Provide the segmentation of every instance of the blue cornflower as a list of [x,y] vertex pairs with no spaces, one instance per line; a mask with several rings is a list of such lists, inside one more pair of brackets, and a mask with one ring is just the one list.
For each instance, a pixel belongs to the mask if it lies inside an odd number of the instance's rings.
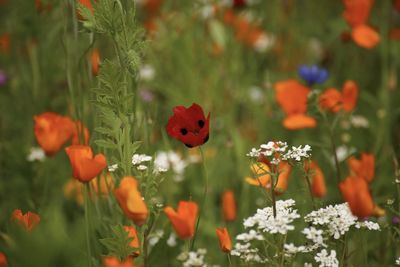
[[327,70],[316,65],[303,65],[298,68],[298,73],[303,80],[305,80],[308,85],[319,84],[323,83],[324,82],[328,79],[329,74]]

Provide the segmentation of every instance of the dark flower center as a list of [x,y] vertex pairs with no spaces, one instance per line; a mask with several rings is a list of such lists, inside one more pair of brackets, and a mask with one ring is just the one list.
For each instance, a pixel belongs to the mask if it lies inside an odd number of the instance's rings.
[[186,135],[188,133],[187,129],[183,128],[181,129],[180,130],[180,131],[182,135]]
[[199,127],[202,128],[203,128],[203,127],[205,124],[206,123],[202,120],[199,120],[198,123]]

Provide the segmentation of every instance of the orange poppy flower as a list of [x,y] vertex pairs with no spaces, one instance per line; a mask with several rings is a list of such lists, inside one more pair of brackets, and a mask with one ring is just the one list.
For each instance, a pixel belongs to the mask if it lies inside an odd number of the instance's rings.
[[361,47],[368,49],[372,49],[374,47],[378,44],[380,40],[380,36],[378,32],[376,31],[371,27],[365,24],[354,26],[351,33],[352,38],[356,44],[360,46]]
[[358,92],[359,90],[357,85],[354,81],[350,80],[346,80],[344,84],[342,90],[342,107],[344,111],[349,112],[353,111],[356,106],[358,98]]
[[228,231],[227,228],[223,227],[225,228],[217,228],[216,231],[217,237],[218,235],[219,243],[220,247],[223,252],[228,253],[232,250],[232,242]]
[[314,128],[317,126],[317,122],[315,118],[306,115],[301,113],[302,114],[298,114],[288,115],[283,121],[283,126],[287,129],[291,130],[295,130],[307,128]]
[[98,72],[99,72],[100,60],[100,52],[98,48],[94,48],[92,51],[91,56],[91,61],[90,59],[91,65],[91,67],[93,76],[97,76]]
[[20,209],[17,209],[13,211],[12,215],[12,219],[16,221],[22,225],[28,232],[32,231],[39,223],[40,221],[40,216],[37,214],[29,211],[26,213],[24,215]]
[[373,179],[375,175],[375,158],[373,154],[367,153],[362,153],[361,155],[361,159],[358,159],[354,157],[349,158],[347,161],[349,167],[352,174],[353,175],[364,178],[369,184]]
[[9,53],[10,49],[10,37],[9,33],[4,33],[0,35],[0,52],[7,54]]
[[232,191],[225,191],[222,196],[222,202],[223,216],[225,221],[234,221],[236,218],[237,214],[237,210],[234,192]]
[[325,182],[325,178],[318,164],[314,161],[312,161],[308,164],[306,160],[305,169],[307,172],[309,167],[309,172],[310,170],[312,174],[311,178],[311,188],[312,194],[316,197],[321,198],[325,196],[327,192],[327,190]]
[[365,179],[359,177],[353,176],[349,176],[339,184],[339,188],[346,202],[348,202],[351,210],[354,215],[362,218],[367,217],[373,215],[374,209],[375,209],[375,205],[369,190],[368,185]]
[[[259,162],[252,165],[251,169],[253,173],[256,178],[247,177],[245,180],[248,184],[263,187],[267,189],[271,188],[271,178],[269,173],[271,168],[266,164],[261,162]],[[286,191],[288,186],[288,181],[291,171],[291,167],[288,163],[282,162],[278,166],[278,170],[280,173],[278,177],[278,181],[276,182],[275,193],[278,194],[282,193]]]
[[89,131],[84,125],[82,122],[78,121],[77,120],[74,124],[72,136],[72,143],[73,145],[77,145],[81,144],[80,139],[81,138],[79,138],[82,133],[82,126],[83,128],[83,134],[84,144],[87,145],[89,144],[89,140],[90,136]]
[[137,232],[135,228],[131,226],[124,226],[124,228],[128,233],[128,237],[133,238],[133,240],[129,243],[130,247],[137,249],[133,254],[133,256],[138,256],[139,254],[140,243],[138,237]]
[[276,100],[286,114],[287,116],[283,122],[283,126],[288,129],[293,130],[307,128],[315,128],[317,124],[316,120],[309,116],[305,115],[307,108],[307,99],[310,89],[302,84],[295,80],[287,80],[285,81],[281,81],[276,83],[274,87],[276,94]]
[[182,239],[190,239],[194,236],[195,230],[195,226],[197,218],[198,212],[198,206],[195,202],[189,201],[180,201],[176,212],[172,207],[169,206],[163,209],[165,213],[171,222],[178,236]]
[[121,208],[127,217],[133,221],[136,225],[142,225],[146,222],[148,214],[148,210],[144,201],[143,200],[141,195],[138,189],[138,183],[134,177],[130,176],[127,176],[122,179],[118,188],[113,191]]
[[336,113],[340,111],[341,109],[341,99],[342,95],[341,94],[337,89],[333,88],[329,88],[322,93],[319,98],[319,104],[322,109],[328,110]]
[[365,48],[370,49],[376,46],[380,42],[380,37],[378,33],[367,24],[367,23],[374,0],[342,0],[345,6],[345,10],[343,16],[347,22],[352,28],[351,36],[355,43],[361,47]]
[[89,146],[81,145],[73,145],[66,148],[65,150],[70,160],[73,172],[73,177],[77,179],[82,182],[88,182],[94,178],[101,173],[103,169],[107,166],[105,156],[102,154],[98,154],[94,156],[92,150]]
[[107,256],[103,257],[103,263],[104,267],[143,267],[133,263],[132,258],[129,257],[125,260],[121,262],[117,257],[111,256]]
[[351,80],[347,80],[344,84],[341,92],[334,88],[330,88],[324,91],[319,97],[319,104],[322,109],[330,111],[336,113],[342,110],[346,112],[352,112],[356,106],[358,98],[358,92],[359,90],[357,84]]
[[6,256],[5,255],[5,254],[0,252],[0,267],[6,267],[8,265]]
[[351,27],[354,27],[361,24],[365,24],[367,21],[369,17],[372,6],[374,1],[372,0],[343,0],[343,3],[345,7],[345,12],[344,10],[343,16],[347,22]]
[[71,138],[73,131],[74,126],[72,121],[69,117],[65,117],[55,113],[51,112],[46,112],[41,114],[34,117],[35,124],[34,129],[35,136],[38,143],[48,156],[53,155],[58,152],[65,143]]
[[287,81],[282,81],[275,83],[274,87],[276,94],[276,101],[281,107],[287,115],[297,114],[301,114],[307,112],[307,97],[310,91],[309,88],[301,84],[295,80],[285,80]]

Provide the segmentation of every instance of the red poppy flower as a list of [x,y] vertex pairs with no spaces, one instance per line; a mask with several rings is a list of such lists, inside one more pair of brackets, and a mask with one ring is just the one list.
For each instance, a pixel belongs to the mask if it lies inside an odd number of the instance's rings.
[[167,133],[172,137],[180,141],[190,148],[194,147],[199,146],[207,142],[209,138],[209,132],[210,112],[206,119],[202,108],[198,104],[194,103],[188,108],[183,107],[185,106],[177,106],[173,108],[174,115],[169,118],[168,123],[166,127]]

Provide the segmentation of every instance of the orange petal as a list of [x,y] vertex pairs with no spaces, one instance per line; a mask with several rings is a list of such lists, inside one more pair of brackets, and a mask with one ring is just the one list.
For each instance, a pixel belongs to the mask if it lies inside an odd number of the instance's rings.
[[353,39],[355,43],[361,47],[368,49],[372,49],[373,48],[379,43],[380,39],[380,35],[372,28],[371,27],[364,24],[362,24],[354,27],[351,34]]
[[318,125],[317,124],[316,120],[312,117],[308,116],[304,114],[300,113],[300,114],[289,115],[285,118],[283,122],[283,126],[287,129],[291,130],[295,130],[307,128],[314,128]]

